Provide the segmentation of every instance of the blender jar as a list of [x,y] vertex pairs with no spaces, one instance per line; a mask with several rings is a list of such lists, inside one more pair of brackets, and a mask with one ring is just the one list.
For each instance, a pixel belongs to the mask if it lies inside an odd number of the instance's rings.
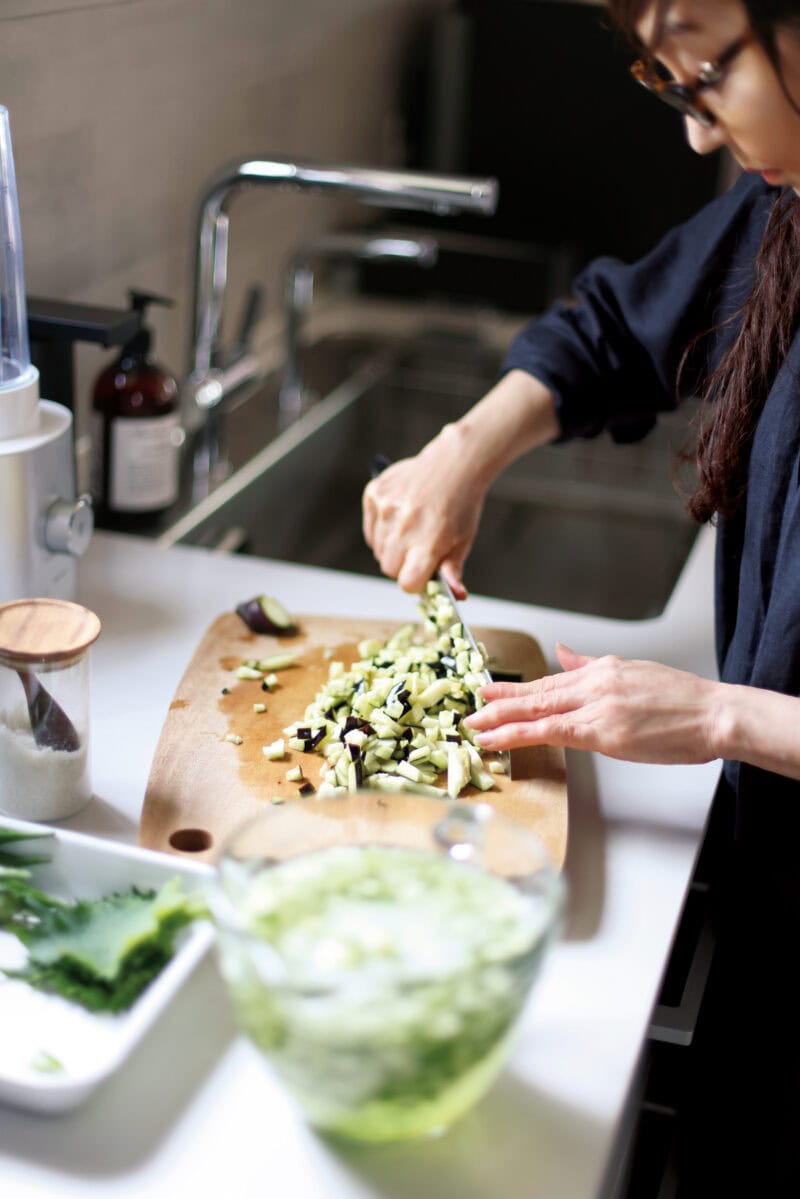
[[30,361],[22,243],[14,162],[11,140],[8,110],[0,105],[0,438],[22,437],[35,433],[38,428],[38,373]]
[[0,105],[0,515],[0,602],[27,596],[56,596],[71,600],[75,589],[76,559],[85,549],[91,536],[93,521],[87,497],[75,497],[75,480],[72,412],[65,406],[39,398],[39,372],[31,363],[20,221],[8,110]]

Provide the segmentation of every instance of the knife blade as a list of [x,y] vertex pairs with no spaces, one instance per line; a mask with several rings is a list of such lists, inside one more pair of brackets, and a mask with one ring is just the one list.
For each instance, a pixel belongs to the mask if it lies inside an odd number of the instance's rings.
[[453,609],[454,621],[460,624],[463,632],[463,636],[474,653],[478,654],[483,664],[481,671],[475,672],[483,675],[486,683],[494,682],[492,676],[487,666],[484,652],[479,645],[469,625],[464,619],[460,611],[452,589],[440,569],[435,572],[434,578]]
[[[483,663],[482,671],[476,672],[483,675],[485,683],[490,683],[494,681],[491,673],[486,664],[485,654],[479,645],[469,625],[463,618],[452,590],[441,570],[437,570],[433,576],[451,606],[454,614],[454,623],[459,623],[462,629],[464,640],[469,644],[471,651],[477,654]],[[391,459],[381,453],[375,453],[370,460],[370,475],[374,479],[387,467],[391,464]],[[508,777],[512,778],[512,763],[510,751],[500,751],[496,755],[504,764]]]
[[[464,619],[461,613],[451,587],[439,569],[433,576],[452,607],[455,619],[461,626],[463,637],[468,643],[472,651],[479,655],[483,663],[482,671],[474,673],[482,674],[486,683],[492,683],[494,679],[486,663],[485,653],[475,638],[470,626]],[[507,776],[512,779],[512,757],[510,751],[497,751],[497,757],[504,765]]]

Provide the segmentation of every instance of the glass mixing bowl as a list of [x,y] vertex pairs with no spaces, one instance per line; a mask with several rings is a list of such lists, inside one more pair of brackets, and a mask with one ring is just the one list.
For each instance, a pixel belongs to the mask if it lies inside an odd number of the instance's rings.
[[266,1057],[312,1124],[330,1134],[371,1143],[430,1135],[444,1131],[486,1092],[508,1057],[510,1037],[559,924],[565,888],[540,841],[527,830],[496,814],[489,804],[446,801],[409,794],[381,795],[360,791],[342,797],[299,799],[272,806],[235,835],[224,851],[207,898],[216,925],[219,960],[240,1025]]

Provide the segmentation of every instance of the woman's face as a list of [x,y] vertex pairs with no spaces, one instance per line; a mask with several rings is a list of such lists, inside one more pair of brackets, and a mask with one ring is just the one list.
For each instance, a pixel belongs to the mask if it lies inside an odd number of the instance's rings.
[[[725,145],[745,170],[764,174],[769,183],[791,187],[800,194],[800,113],[793,107],[767,54],[757,42],[748,43],[726,68],[721,83],[700,93],[702,103],[717,121],[709,130],[690,117],[684,117],[689,144],[699,153],[707,153]],[[702,63],[715,61],[750,28],[746,10],[740,0],[677,0],[669,6],[657,46],[653,41],[656,19],[655,5],[649,5],[637,25],[637,33],[678,82],[688,84],[695,82]],[[800,107],[800,33],[783,27],[777,37],[784,85]]]

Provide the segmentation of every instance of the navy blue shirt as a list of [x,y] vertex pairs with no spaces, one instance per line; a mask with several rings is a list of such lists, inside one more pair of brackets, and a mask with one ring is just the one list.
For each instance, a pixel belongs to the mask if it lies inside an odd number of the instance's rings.
[[[575,282],[575,303],[559,303],[525,329],[510,347],[504,369],[521,368],[544,382],[554,393],[563,437],[594,436],[605,428],[616,441],[637,440],[653,426],[659,412],[676,406],[676,380],[683,354],[696,335],[724,324],[696,345],[681,381],[686,393],[717,362],[726,342],[736,334],[737,315],[753,283],[755,259],[772,205],[780,194],[757,177],[745,176],[728,192],[668,235],[647,257],[630,266],[605,258],[590,265]],[[720,519],[716,562],[716,626],[719,672],[722,680],[800,695],[800,338],[798,334],[769,394],[754,435],[745,501],[732,519]],[[742,764],[726,762],[723,775],[734,797],[737,831],[753,849],[775,849],[777,828],[786,831],[781,840],[792,861],[798,852],[794,833],[800,833],[800,783]]]

